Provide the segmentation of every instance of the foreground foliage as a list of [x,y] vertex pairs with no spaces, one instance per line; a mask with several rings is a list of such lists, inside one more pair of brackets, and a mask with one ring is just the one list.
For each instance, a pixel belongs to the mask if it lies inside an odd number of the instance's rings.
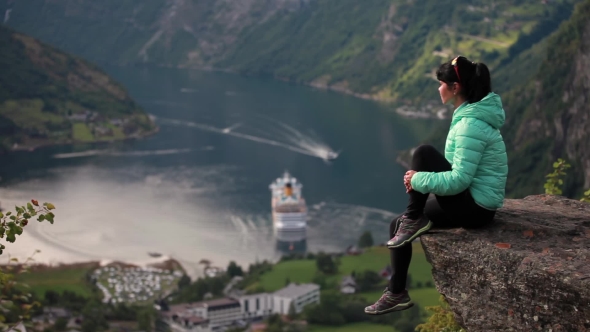
[[[9,264],[0,267],[0,328],[7,330],[16,327],[19,323],[28,322],[32,314],[36,312],[41,306],[40,302],[30,292],[21,290],[23,285],[19,285],[17,281],[17,275],[28,272],[28,264],[34,256],[30,256],[26,261],[19,264],[18,259],[14,258],[9,259]],[[39,222],[47,221],[53,224],[55,216],[51,211],[56,207],[50,203],[43,203],[40,207],[39,202],[33,199],[24,206],[15,206],[15,211],[9,211],[5,213],[0,212],[0,239],[4,239],[8,242],[13,243],[16,241],[16,236],[23,234],[23,228],[27,226],[31,218],[36,217]],[[4,254],[5,245],[0,243],[0,255]]]

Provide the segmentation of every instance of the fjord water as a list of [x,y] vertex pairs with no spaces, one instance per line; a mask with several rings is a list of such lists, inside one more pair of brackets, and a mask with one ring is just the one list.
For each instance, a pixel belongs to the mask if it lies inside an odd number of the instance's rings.
[[[5,209],[33,198],[54,203],[57,207],[55,225],[32,222],[11,249],[11,254],[23,257],[40,248],[36,260],[49,262],[106,259],[134,261],[148,260],[147,252],[157,252],[174,257],[189,267],[196,267],[202,258],[212,260],[214,265],[225,266],[230,259],[245,264],[258,259],[274,259],[280,254],[272,234],[269,184],[286,170],[300,180],[309,209],[307,251],[340,250],[355,243],[362,231],[369,229],[378,243],[387,240],[388,225],[395,212],[403,210],[407,199],[402,181],[404,169],[395,162],[397,152],[415,145],[435,124],[429,121],[404,119],[382,104],[345,95],[265,79],[247,78],[228,74],[164,68],[117,68],[106,70],[124,85],[136,101],[155,118],[161,131],[151,137],[117,143],[51,147],[5,155],[0,165],[1,177],[0,201]],[[335,161],[327,162],[319,157],[328,147],[341,153]]]

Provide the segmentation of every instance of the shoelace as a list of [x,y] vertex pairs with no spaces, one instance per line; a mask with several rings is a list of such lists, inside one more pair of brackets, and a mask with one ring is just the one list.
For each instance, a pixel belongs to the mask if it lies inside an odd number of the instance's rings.
[[404,234],[412,233],[415,231],[414,229],[417,224],[418,224],[418,220],[414,221],[415,220],[404,219],[401,224],[399,232],[400,234]]
[[384,293],[380,299],[379,302],[392,303],[394,303],[400,300],[403,296],[403,294],[395,294],[395,295],[391,293],[387,294],[388,293]]

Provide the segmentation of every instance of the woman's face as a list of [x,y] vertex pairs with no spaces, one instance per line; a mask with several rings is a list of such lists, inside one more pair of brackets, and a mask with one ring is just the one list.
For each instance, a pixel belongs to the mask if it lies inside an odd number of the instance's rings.
[[453,85],[449,85],[443,81],[439,81],[440,85],[438,90],[443,104],[446,104],[455,97],[455,95],[453,91]]

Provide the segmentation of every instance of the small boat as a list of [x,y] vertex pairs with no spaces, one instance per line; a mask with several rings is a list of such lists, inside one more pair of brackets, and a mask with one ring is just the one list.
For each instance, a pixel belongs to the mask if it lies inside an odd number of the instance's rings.
[[339,154],[333,151],[328,151],[326,155],[326,158],[325,159],[329,160],[333,160],[337,158]]
[[157,258],[162,256],[162,254],[161,253],[153,252],[148,252],[148,254],[149,256]]

